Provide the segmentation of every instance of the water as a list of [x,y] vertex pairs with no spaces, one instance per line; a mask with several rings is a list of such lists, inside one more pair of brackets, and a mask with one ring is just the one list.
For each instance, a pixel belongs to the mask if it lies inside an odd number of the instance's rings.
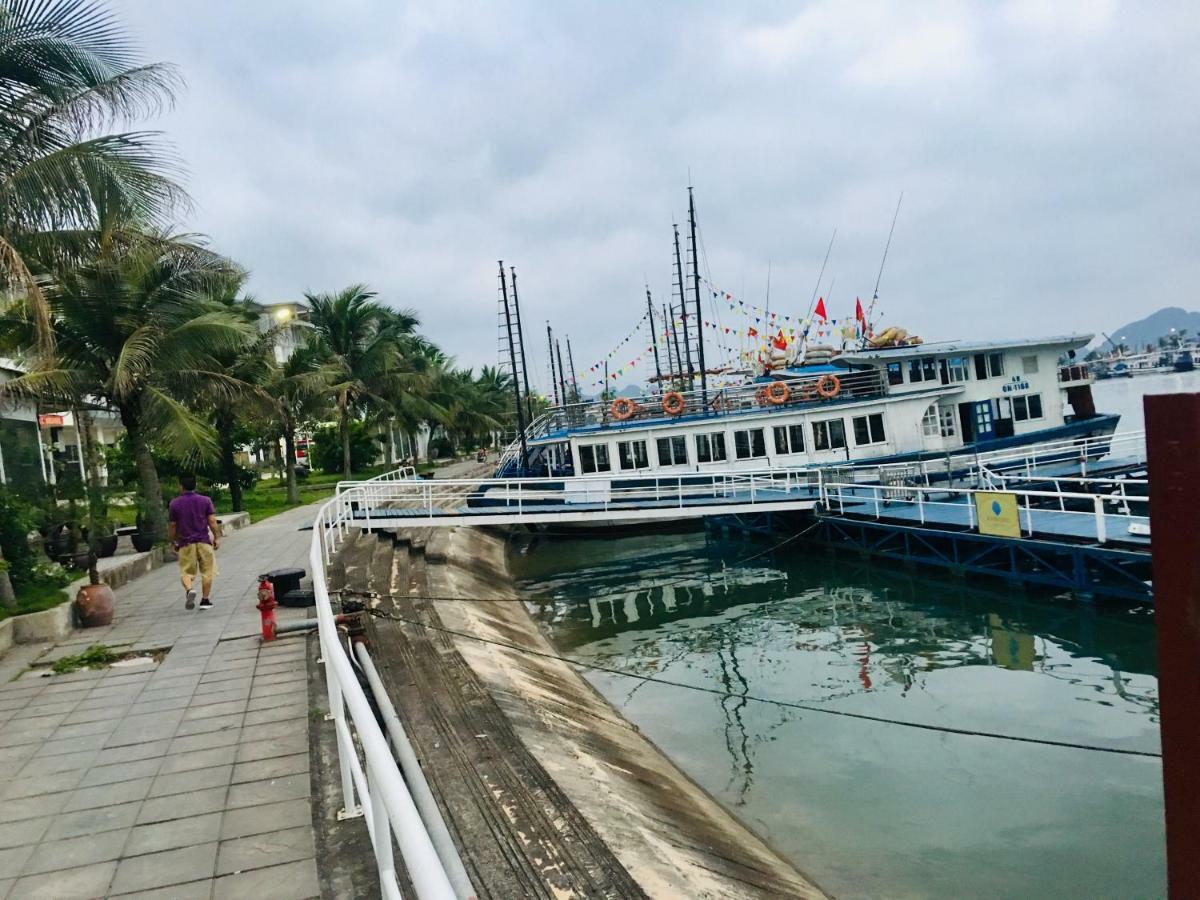
[[1144,426],[1142,399],[1146,394],[1156,394],[1200,391],[1200,369],[1187,373],[1166,373],[1105,380],[1094,383],[1093,392],[1097,410],[1106,413],[1120,413],[1122,417],[1118,431],[1140,431]]
[[691,776],[817,882],[839,897],[1154,897],[1166,893],[1159,760],[935,732],[815,713],[751,699],[777,700],[921,723],[1156,752],[1159,748],[1152,611],[1144,607],[1085,605],[986,590],[947,578],[884,570],[843,557],[812,556],[790,547],[750,560],[769,544],[714,539],[697,533],[606,539],[555,539],[520,549],[513,560],[524,589],[561,652],[612,668],[716,691],[722,696],[613,674],[586,672],[584,676]]

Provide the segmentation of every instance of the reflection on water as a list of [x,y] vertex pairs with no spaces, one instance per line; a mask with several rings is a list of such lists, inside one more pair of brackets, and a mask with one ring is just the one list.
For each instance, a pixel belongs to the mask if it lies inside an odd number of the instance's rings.
[[827,715],[777,704],[800,704],[938,726],[1151,751],[1159,747],[1152,612],[1142,607],[1087,606],[964,587],[962,583],[786,549],[763,555],[764,544],[718,541],[696,534],[600,540],[557,540],[520,547],[514,563],[527,597],[560,649],[574,657],[700,689],[696,690],[592,671],[587,678],[687,771],[825,887],[840,896],[1155,896],[1164,890],[1159,761],[914,729]]

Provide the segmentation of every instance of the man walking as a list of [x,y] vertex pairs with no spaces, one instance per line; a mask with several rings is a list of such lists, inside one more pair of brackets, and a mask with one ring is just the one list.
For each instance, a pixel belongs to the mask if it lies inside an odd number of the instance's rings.
[[196,477],[192,474],[183,474],[180,478],[181,492],[169,505],[168,537],[177,553],[181,580],[185,593],[185,609],[192,610],[196,605],[195,575],[199,571],[202,591],[199,608],[203,610],[212,608],[211,593],[213,578],[217,572],[214,554],[219,546],[221,531],[211,499],[207,496],[196,492]]

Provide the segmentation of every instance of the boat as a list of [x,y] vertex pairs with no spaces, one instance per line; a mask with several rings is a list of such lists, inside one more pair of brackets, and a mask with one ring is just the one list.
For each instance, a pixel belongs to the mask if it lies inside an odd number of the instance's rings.
[[1179,372],[1189,372],[1195,369],[1194,361],[1192,353],[1188,350],[1184,350],[1178,354],[1173,365],[1174,371]]
[[522,461],[515,441],[495,473],[497,479],[528,475],[562,479],[565,501],[592,502],[601,494],[664,476],[702,479],[706,472],[754,471],[868,464],[899,464],[942,459],[1045,442],[1104,438],[1115,432],[1120,416],[1096,412],[1090,371],[1071,357],[1093,338],[1088,333],[1004,341],[952,341],[883,347],[859,346],[838,351],[825,363],[788,366],[734,385],[683,390],[651,389],[640,396],[555,405],[534,421],[525,432],[526,458]]

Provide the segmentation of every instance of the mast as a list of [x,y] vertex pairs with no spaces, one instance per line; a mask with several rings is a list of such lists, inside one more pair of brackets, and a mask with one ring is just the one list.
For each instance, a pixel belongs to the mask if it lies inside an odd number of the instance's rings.
[[703,323],[700,298],[700,285],[698,269],[698,249],[696,233],[696,219],[693,189],[689,184],[688,190],[689,196],[689,212],[690,236],[692,251],[693,282],[694,298],[698,344],[698,358],[701,380],[702,399],[705,409],[707,409],[707,377],[704,350]]
[[[510,267],[513,298],[513,308],[517,332],[517,341],[521,354],[521,364],[526,406],[527,420],[532,424],[533,417],[532,402],[532,395],[529,382],[523,337],[523,333],[517,291],[517,282],[515,267]],[[516,377],[516,373],[514,368],[514,380]]]
[[555,351],[557,356],[559,376],[559,385],[564,407],[569,403],[568,399],[560,343],[555,339]]
[[577,382],[577,377],[569,335],[567,335],[566,340],[568,355],[568,363],[571,369],[572,375],[570,381],[572,388],[573,402],[577,403],[579,400],[579,394]]
[[525,430],[525,422],[522,407],[520,382],[517,378],[512,316],[508,300],[507,285],[502,261],[498,261],[506,325],[507,339],[513,376],[513,383],[518,433],[521,447],[521,455],[519,471],[523,473],[528,460],[528,451]]
[[558,380],[555,373],[554,352],[554,341],[550,324],[547,320],[546,328],[548,345],[548,353],[550,365],[550,378],[552,387],[554,403],[557,406],[560,402],[558,388]]
[[[675,360],[680,372],[680,381],[682,381],[682,358],[680,354],[680,350],[678,336],[678,332],[675,327],[673,311],[671,308],[669,320],[671,337],[674,343],[675,351]],[[675,373],[673,369],[672,374],[672,380],[674,383],[674,377]]]
[[653,348],[657,379],[660,393],[662,392],[662,376],[655,325],[653,314],[652,302],[650,288],[646,285],[647,313]]
[[[692,360],[687,320],[685,285],[681,257],[678,224],[673,222],[674,236],[674,250],[676,266],[676,271],[681,301],[680,310],[684,341],[684,349],[686,356],[687,372],[689,380],[689,390],[693,387],[695,374]],[[678,345],[676,349],[678,355]]]

